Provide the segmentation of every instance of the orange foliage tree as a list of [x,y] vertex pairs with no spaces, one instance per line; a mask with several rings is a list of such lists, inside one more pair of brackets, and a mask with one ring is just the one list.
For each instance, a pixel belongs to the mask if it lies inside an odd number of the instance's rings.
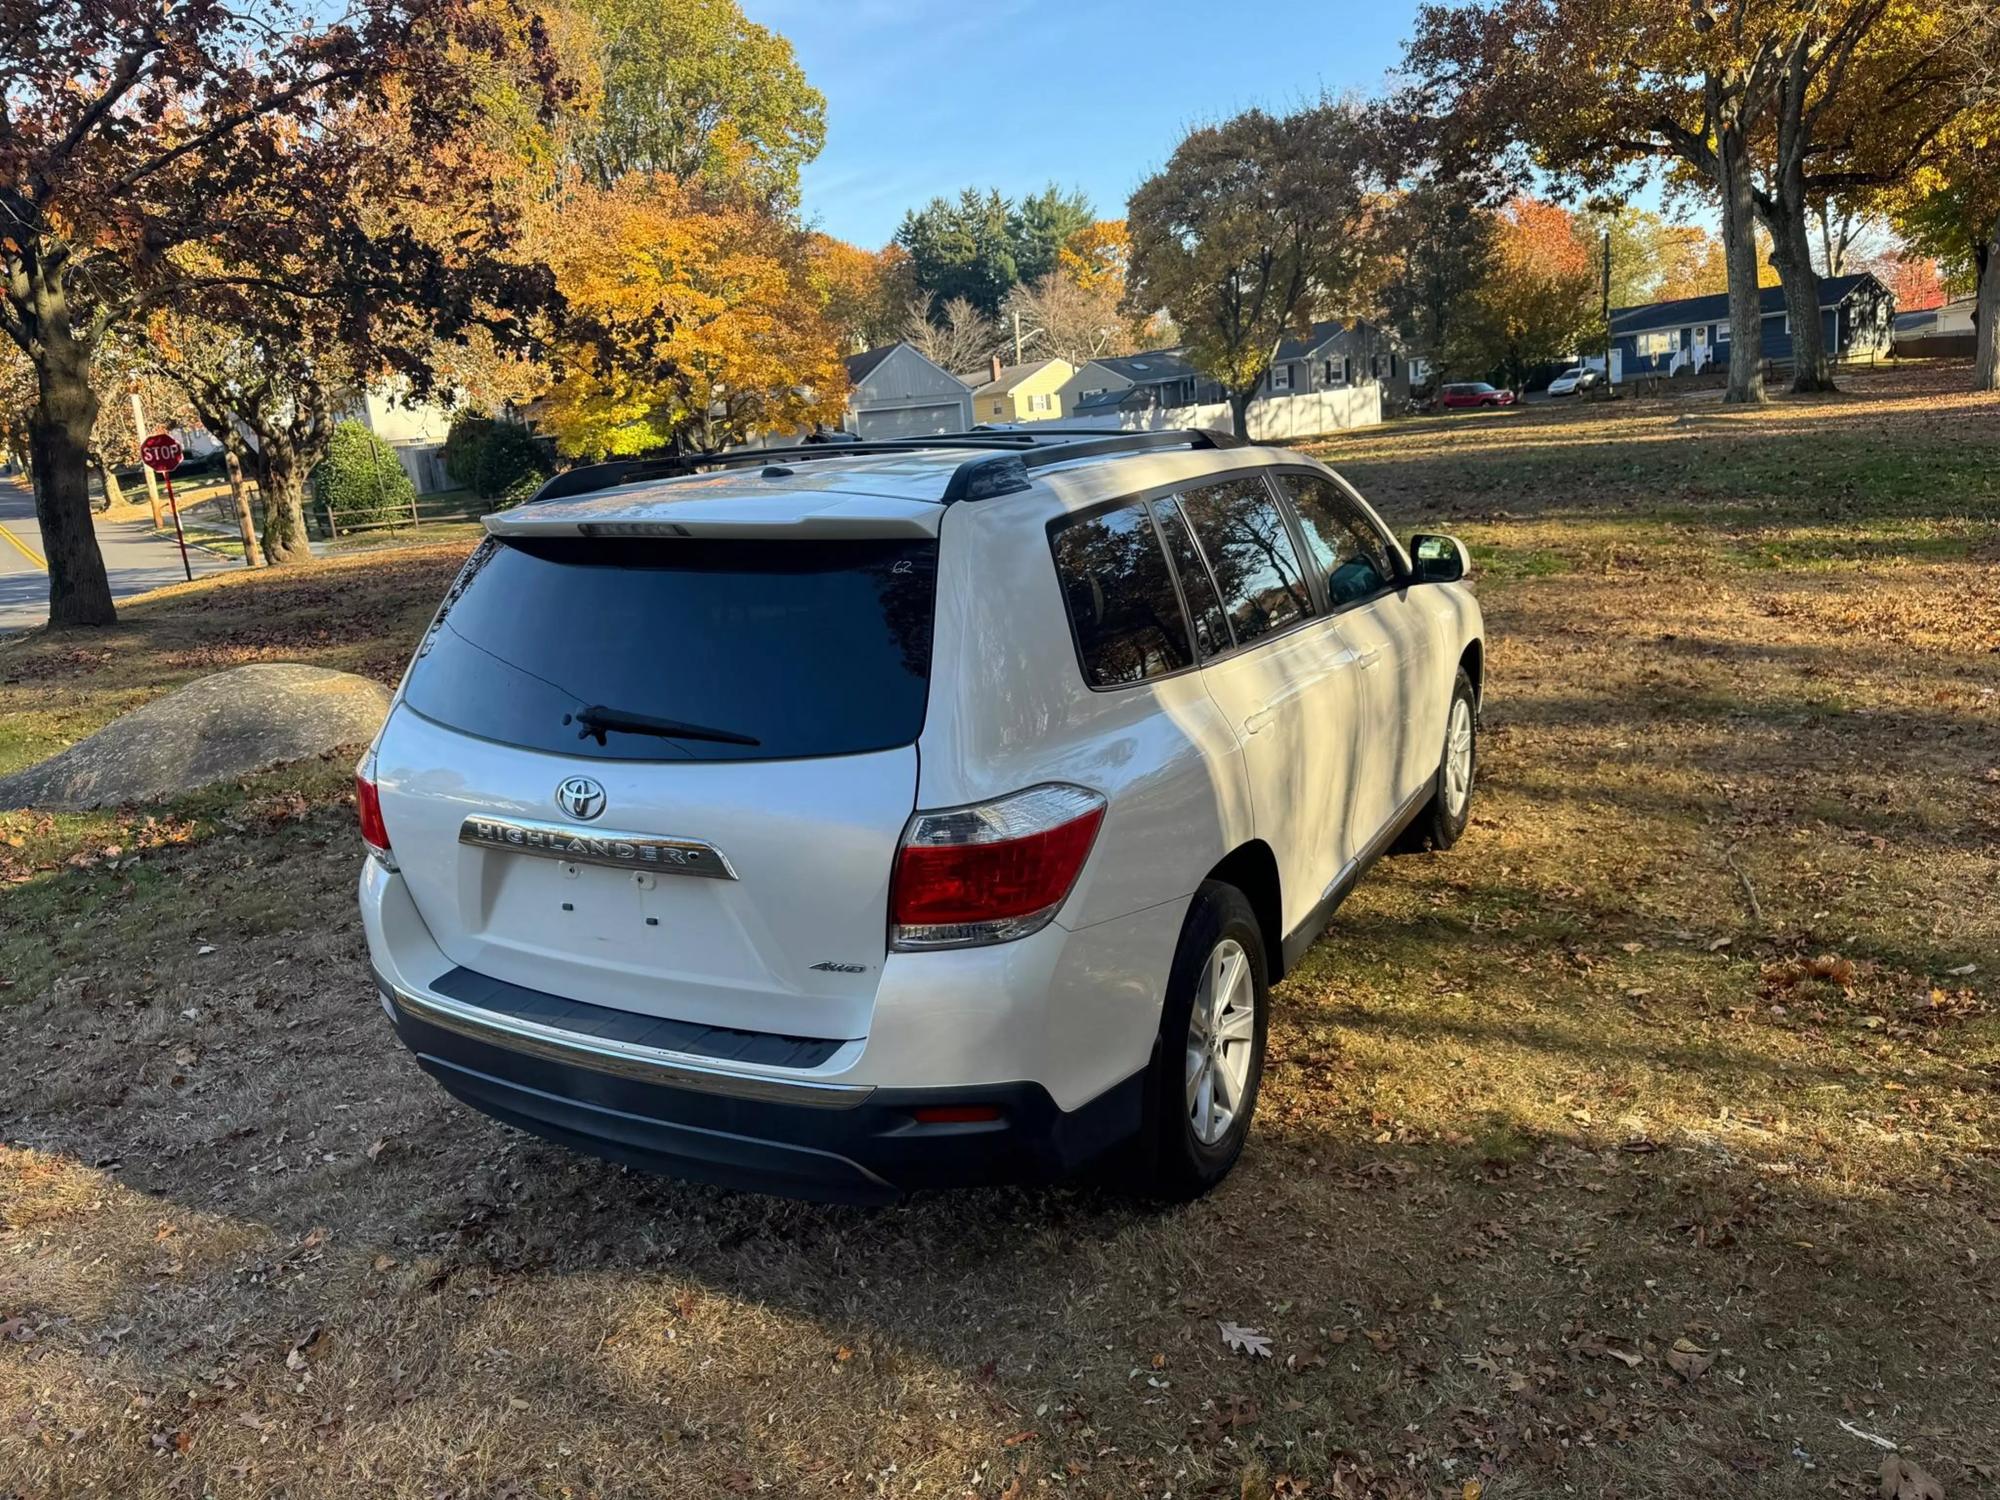
[[1516,197],[1498,213],[1490,267],[1459,330],[1464,345],[1452,362],[1462,367],[1500,370],[1517,387],[1538,367],[1573,357],[1581,350],[1602,347],[1603,330],[1597,266],[1572,214],[1561,206],[1528,197]]
[[754,203],[711,200],[669,177],[633,173],[610,190],[572,185],[547,252],[567,311],[567,331],[554,359],[554,382],[543,399],[541,422],[564,453],[582,458],[635,454],[665,448],[716,448],[761,432],[783,432],[838,419],[847,393],[838,335],[814,280],[807,238]]

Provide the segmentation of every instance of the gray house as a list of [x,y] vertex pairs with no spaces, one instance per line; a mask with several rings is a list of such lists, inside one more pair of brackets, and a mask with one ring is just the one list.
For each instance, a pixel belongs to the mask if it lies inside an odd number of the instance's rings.
[[[1259,399],[1353,388],[1374,380],[1382,385],[1385,410],[1409,398],[1410,365],[1393,333],[1370,323],[1330,320],[1315,324],[1305,336],[1284,340],[1255,396]],[[1222,402],[1228,398],[1219,383],[1198,371],[1175,350],[1093,360],[1082,367],[1063,390],[1065,407],[1081,417],[1104,413]]]
[[851,389],[842,426],[862,439],[887,439],[967,432],[973,425],[971,392],[964,383],[909,345],[901,342],[847,357],[844,362]]
[[1091,360],[1080,368],[1061,390],[1063,409],[1082,417],[1165,407],[1177,407],[1218,402],[1227,399],[1219,384],[1199,371],[1176,352],[1169,350]]
[[1411,379],[1408,361],[1394,332],[1365,321],[1327,320],[1313,324],[1305,336],[1282,342],[1258,394],[1270,396],[1349,388],[1372,380],[1382,383],[1385,408],[1394,408],[1409,398]]

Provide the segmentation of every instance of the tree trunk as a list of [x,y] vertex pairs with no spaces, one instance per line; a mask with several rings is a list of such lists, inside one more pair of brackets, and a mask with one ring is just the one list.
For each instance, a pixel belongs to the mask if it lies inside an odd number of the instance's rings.
[[1729,377],[1724,399],[1730,403],[1762,403],[1765,399],[1762,365],[1761,315],[1755,231],[1755,205],[1747,146],[1740,131],[1726,126],[1719,134],[1716,153],[1717,181],[1722,210],[1722,229],[1726,257],[1731,333]]
[[31,445],[37,515],[49,574],[50,601],[49,624],[55,629],[116,624],[116,613],[105,568],[93,527],[88,484],[89,440],[99,406],[90,382],[90,349],[52,319],[45,319],[37,361],[38,401],[32,420]]
[[1990,230],[1984,252],[1980,258],[1980,274],[1975,304],[1976,350],[1974,369],[1974,389],[1984,391],[2000,391],[2000,216],[1996,216]]
[[257,465],[263,506],[263,552],[270,565],[290,565],[311,561],[304,516],[305,473],[297,451],[287,441],[263,435],[260,439]]
[[125,502],[123,491],[112,464],[104,459],[101,454],[93,455],[99,470],[107,510],[116,507],[122,507]]
[[1796,393],[1826,392],[1836,390],[1821,318],[1819,278],[1813,266],[1802,177],[1795,181],[1788,170],[1780,182],[1777,196],[1767,201],[1764,218],[1773,238],[1772,263],[1779,273],[1790,324],[1793,365],[1792,390]]
[[243,478],[242,456],[247,449],[241,438],[232,431],[223,441],[226,471],[245,552],[245,566],[253,568],[264,567],[265,561]]
[[1253,386],[1242,390],[1229,390],[1228,397],[1235,435],[1246,443],[1251,441],[1248,422],[1248,409],[1257,389]]

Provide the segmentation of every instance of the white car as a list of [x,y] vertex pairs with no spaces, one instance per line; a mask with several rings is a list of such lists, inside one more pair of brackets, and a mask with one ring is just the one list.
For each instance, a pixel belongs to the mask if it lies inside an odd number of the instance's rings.
[[462,1101],[522,1128],[611,1158],[683,1176],[805,1196],[875,1201],[921,1185],[1062,1177],[1117,1149],[1132,1153],[1153,1192],[1190,1196],[1220,1180],[1241,1152],[1259,1092],[1271,985],[1297,962],[1359,875],[1398,839],[1449,847],[1467,823],[1485,652],[1464,547],[1447,536],[1418,536],[1407,553],[1339,476],[1300,454],[1187,432],[1090,436],[1046,430],[776,451],[677,464],[611,463],[558,476],[535,502],[495,515],[423,640],[357,780],[366,858],[359,896],[382,1006],[423,1067]]
[[1560,373],[1549,385],[1546,392],[1551,398],[1574,395],[1597,384],[1601,377],[1597,371],[1582,367],[1575,367]]

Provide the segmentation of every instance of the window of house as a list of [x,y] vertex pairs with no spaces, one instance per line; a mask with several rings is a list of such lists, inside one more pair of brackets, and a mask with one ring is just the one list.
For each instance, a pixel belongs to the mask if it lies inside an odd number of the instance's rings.
[[1250,477],[1186,491],[1178,502],[1209,566],[1238,645],[1247,645],[1280,630],[1311,613],[1310,593],[1283,514],[1261,477]]
[[1187,626],[1173,578],[1144,503],[1138,502],[1065,526],[1055,534],[1053,545],[1059,580],[1071,620],[1086,681],[1097,688],[1136,683],[1188,667],[1193,663]]
[[1270,384],[1273,391],[1289,390],[1292,384],[1291,367],[1287,364],[1273,365],[1270,374]]
[[1381,378],[1381,356],[1377,354],[1370,354],[1370,376],[1377,379]]
[[1325,577],[1330,603],[1336,608],[1364,599],[1388,587],[1396,574],[1387,543],[1349,497],[1330,481],[1312,474],[1283,474],[1278,483],[1291,500],[1308,549]]
[[1731,341],[1732,331],[1731,326],[1727,321],[1715,324],[1715,343],[1725,343]]
[[1053,409],[1053,396],[1049,393],[1039,393],[1030,396],[1030,411],[1045,412]]

